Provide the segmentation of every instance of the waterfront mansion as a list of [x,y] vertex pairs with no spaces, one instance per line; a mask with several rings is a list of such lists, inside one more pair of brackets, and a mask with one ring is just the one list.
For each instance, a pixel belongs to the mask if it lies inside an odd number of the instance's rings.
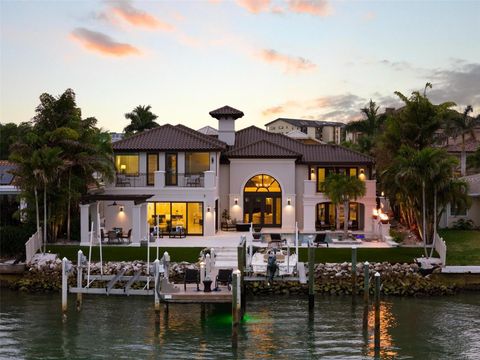
[[[297,222],[301,232],[309,233],[332,228],[335,223],[335,207],[324,193],[324,182],[329,173],[342,173],[357,177],[366,182],[366,195],[350,203],[348,225],[350,229],[368,232],[372,230],[372,212],[376,205],[376,182],[372,178],[374,161],[371,157],[337,145],[329,144],[307,144],[278,133],[274,133],[252,126],[236,131],[235,126],[244,113],[226,105],[209,113],[218,121],[218,135],[207,135],[182,125],[165,125],[113,142],[115,169],[115,180],[83,197],[80,207],[81,219],[81,244],[88,244],[90,228],[99,237],[113,231],[122,232],[135,246],[155,230],[166,236],[185,236],[185,242],[191,236],[212,236],[223,230],[245,229],[245,224],[252,223],[266,231],[293,233]],[[342,206],[339,214],[342,225],[345,220]]]

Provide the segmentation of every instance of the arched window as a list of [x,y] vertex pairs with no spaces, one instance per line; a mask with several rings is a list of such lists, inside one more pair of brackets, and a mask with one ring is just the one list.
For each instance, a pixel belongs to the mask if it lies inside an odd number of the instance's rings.
[[248,180],[245,186],[244,192],[281,192],[281,188],[277,180],[269,175],[264,174],[260,174],[253,177]]
[[251,222],[258,225],[273,227],[280,227],[282,219],[282,197],[280,184],[276,179],[269,175],[264,174],[260,174],[254,176],[248,180],[244,188],[244,222],[249,223]]

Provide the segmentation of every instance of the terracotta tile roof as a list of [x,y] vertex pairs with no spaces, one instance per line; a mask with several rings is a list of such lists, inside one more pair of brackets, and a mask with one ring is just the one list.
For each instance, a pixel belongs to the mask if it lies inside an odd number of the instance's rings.
[[[261,141],[266,141],[296,153],[301,154],[300,163],[333,163],[354,164],[358,163],[365,164],[374,162],[373,158],[369,156],[341,146],[328,144],[317,144],[315,145],[305,144],[282,134],[268,132],[254,126],[252,126],[236,132],[235,145],[228,151],[232,152],[236,150],[247,146],[247,145]],[[258,158],[262,157],[262,153],[257,153]]]
[[242,147],[236,147],[231,150],[226,152],[225,155],[229,158],[296,158],[300,158],[301,154],[279,145],[273,143],[267,140],[259,140],[249,144]]
[[236,109],[229,106],[225,106],[209,112],[210,115],[214,118],[218,119],[222,117],[232,117],[235,119],[240,118],[244,116],[244,113],[241,111]]
[[116,142],[112,144],[114,151],[147,151],[151,150],[162,151],[175,150],[180,151],[191,150],[204,151],[220,151],[226,148],[226,144],[219,140],[203,134],[179,124],[175,126],[168,124],[162,126],[134,135]]

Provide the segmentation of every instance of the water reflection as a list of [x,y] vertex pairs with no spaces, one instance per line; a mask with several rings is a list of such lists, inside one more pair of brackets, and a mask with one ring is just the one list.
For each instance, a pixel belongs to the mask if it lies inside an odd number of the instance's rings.
[[[363,332],[363,305],[352,306],[351,297],[331,296],[317,296],[315,303],[315,317],[309,317],[307,298],[286,297],[249,299],[247,318],[239,328],[238,349],[233,351],[231,345],[231,319],[230,306],[209,305],[203,308],[199,305],[170,305],[168,314],[162,309],[157,324],[152,299],[133,297],[86,297],[82,311],[77,313],[72,300],[67,322],[62,324],[59,295],[28,295],[2,291],[0,305],[0,359],[28,359],[32,358],[69,359],[89,359],[100,358],[131,359],[135,358],[156,359],[315,359],[319,358],[338,359],[370,359],[375,357],[373,345],[374,307],[367,308],[368,328]],[[381,349],[377,357],[383,359],[477,359],[480,352],[480,293],[453,297],[421,299],[405,298],[389,298],[381,302]]]

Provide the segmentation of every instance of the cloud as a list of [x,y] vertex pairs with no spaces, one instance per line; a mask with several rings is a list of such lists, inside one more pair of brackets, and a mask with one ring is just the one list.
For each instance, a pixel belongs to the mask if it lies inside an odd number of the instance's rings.
[[132,45],[125,43],[116,42],[110,37],[102,33],[93,31],[83,28],[76,28],[71,33],[71,37],[82,45],[88,50],[100,53],[104,55],[122,57],[120,56],[136,55],[140,55],[141,51]]
[[412,64],[406,61],[392,61],[385,59],[384,59],[380,61],[380,64],[387,66],[396,71],[412,70],[416,70]]
[[259,52],[259,57],[264,61],[268,63],[278,63],[284,65],[287,72],[294,71],[300,71],[313,70],[317,66],[309,60],[302,57],[296,57],[282,54],[277,51],[273,49],[264,49]]
[[480,113],[480,63],[467,63],[458,59],[456,62],[457,66],[451,66],[452,70],[439,69],[432,71],[431,76],[433,88],[426,93],[432,101],[436,102],[455,101],[462,111],[466,105],[472,105],[476,114]]
[[152,15],[142,10],[133,7],[130,1],[117,1],[110,4],[112,12],[118,17],[130,24],[137,27],[141,27],[149,29],[168,31],[172,31],[174,28],[174,26],[168,23],[159,20]]
[[330,4],[327,0],[289,0],[288,5],[291,12],[298,13],[307,14],[324,17],[329,16],[333,14],[333,9]]
[[280,105],[271,107],[266,109],[261,112],[265,116],[271,116],[288,113],[289,110],[290,112],[290,109],[296,108],[300,106],[300,104],[296,101],[291,100],[284,103]]
[[254,14],[257,14],[261,12],[265,12],[269,10],[270,6],[271,0],[236,0],[236,3],[250,12]]

